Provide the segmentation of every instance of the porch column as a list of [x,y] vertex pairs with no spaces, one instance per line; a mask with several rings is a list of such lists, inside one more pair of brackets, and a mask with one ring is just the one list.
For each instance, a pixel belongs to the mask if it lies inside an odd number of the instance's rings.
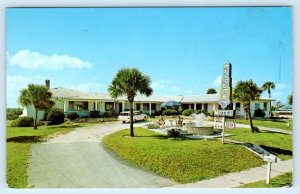
[[122,105],[122,112],[124,112],[125,106],[125,102],[123,100]]
[[95,102],[95,111],[98,111],[98,105],[97,104],[99,103]]
[[194,103],[194,110],[196,110],[196,105],[198,104]]
[[113,101],[113,110],[116,111],[115,101],[114,103]]
[[189,104],[189,109],[191,109],[191,104]]
[[233,102],[233,110],[236,110],[236,103]]
[[64,112],[68,111],[66,110],[67,108],[67,102],[68,101],[64,100]]
[[144,113],[143,108],[143,103],[140,104],[141,108],[141,112]]
[[151,112],[151,103],[149,103],[149,115],[153,114]]

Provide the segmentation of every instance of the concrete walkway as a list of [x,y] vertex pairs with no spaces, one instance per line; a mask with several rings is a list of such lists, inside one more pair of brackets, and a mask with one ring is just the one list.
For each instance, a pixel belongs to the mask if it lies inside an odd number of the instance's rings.
[[[233,173],[217,177],[207,180],[200,181],[195,183],[176,185],[170,186],[170,188],[231,188],[241,186],[245,184],[259,181],[264,180],[266,180],[267,170],[267,165],[264,165],[260,167],[253,168],[249,170]],[[272,168],[271,177],[274,177],[280,175],[284,173],[291,172],[293,168],[293,159],[285,161],[280,161],[274,164],[272,164]]]
[[[271,132],[275,132],[279,133],[288,134],[292,135],[292,131],[282,129],[274,128],[265,127],[261,126],[256,126],[261,130],[269,131]],[[250,128],[250,125],[242,124],[238,124],[237,122],[236,127],[245,128]]]
[[[28,169],[28,176],[29,186],[36,188],[152,188],[166,187],[176,184],[166,178],[162,177],[130,167],[122,163],[113,157],[104,150],[101,145],[101,139],[103,136],[124,128],[129,128],[129,124],[113,123],[108,124],[100,124],[95,126],[80,128],[71,132],[59,136],[51,139],[47,142],[40,144],[34,144],[32,148]],[[137,123],[135,126],[141,125],[143,123]]]

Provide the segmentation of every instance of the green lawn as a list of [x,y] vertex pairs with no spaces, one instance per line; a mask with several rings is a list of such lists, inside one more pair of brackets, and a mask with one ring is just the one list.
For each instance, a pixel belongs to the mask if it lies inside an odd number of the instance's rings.
[[259,145],[264,146],[266,150],[273,152],[278,155],[278,157],[284,160],[293,158],[292,157],[292,135],[283,134],[279,133],[271,133],[273,132],[262,131],[258,133],[251,133],[250,129],[242,128],[238,128],[234,129],[226,129],[225,133],[228,134],[233,134],[234,136],[227,137],[230,139],[237,140],[246,143],[251,143]]
[[289,188],[292,184],[292,173],[290,172],[282,175],[280,175],[271,179],[269,185],[266,184],[266,180],[264,180],[252,183],[246,184],[242,186],[239,187],[242,188],[274,188],[288,186]]
[[119,156],[132,164],[154,172],[159,175],[168,177],[180,183],[186,183],[198,181],[218,176],[227,173],[239,171],[262,165],[263,161],[258,157],[250,152],[240,145],[228,144],[222,145],[219,140],[184,140],[171,138],[140,128],[135,128],[135,138],[128,137],[129,133],[128,129],[119,131],[107,136],[103,138],[103,143],[106,148],[114,152]]
[[[262,126],[264,127],[277,128],[279,129],[290,130],[291,132],[293,123],[292,119],[253,119],[253,125],[256,126]],[[243,119],[234,119],[236,123],[242,124],[246,124],[249,125],[249,120]],[[290,123],[289,125],[288,127],[288,123]]]
[[[27,165],[30,153],[31,144],[40,142],[44,140],[49,136],[61,133],[65,133],[70,131],[77,127],[83,126],[83,124],[62,124],[54,126],[49,126],[46,130],[44,126],[39,126],[37,130],[34,130],[33,127],[10,127],[8,126],[6,131],[7,139],[7,182],[9,187],[14,188],[27,188]],[[9,122],[6,123],[9,124]]]

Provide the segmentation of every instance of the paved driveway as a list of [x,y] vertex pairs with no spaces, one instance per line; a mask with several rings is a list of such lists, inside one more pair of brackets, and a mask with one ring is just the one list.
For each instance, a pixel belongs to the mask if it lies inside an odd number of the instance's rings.
[[[166,187],[176,184],[166,178],[161,177],[133,168],[121,163],[111,156],[102,148],[101,139],[103,136],[123,128],[128,128],[129,124],[113,123],[101,124],[90,127],[79,128],[71,132],[51,139],[45,143],[33,145],[28,170],[29,186],[40,188],[135,188]],[[142,125],[137,123],[135,126]]]

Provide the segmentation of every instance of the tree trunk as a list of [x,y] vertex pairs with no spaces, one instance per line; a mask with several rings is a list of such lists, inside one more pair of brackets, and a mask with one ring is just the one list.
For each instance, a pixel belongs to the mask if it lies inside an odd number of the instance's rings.
[[133,121],[133,101],[128,102],[130,103],[130,136],[133,137],[134,137]]
[[251,112],[250,108],[249,107],[248,111],[250,123],[251,132],[254,133],[254,130],[252,121]]
[[35,116],[34,125],[34,129],[37,129],[37,122],[38,114],[38,110],[39,109],[35,108]]

